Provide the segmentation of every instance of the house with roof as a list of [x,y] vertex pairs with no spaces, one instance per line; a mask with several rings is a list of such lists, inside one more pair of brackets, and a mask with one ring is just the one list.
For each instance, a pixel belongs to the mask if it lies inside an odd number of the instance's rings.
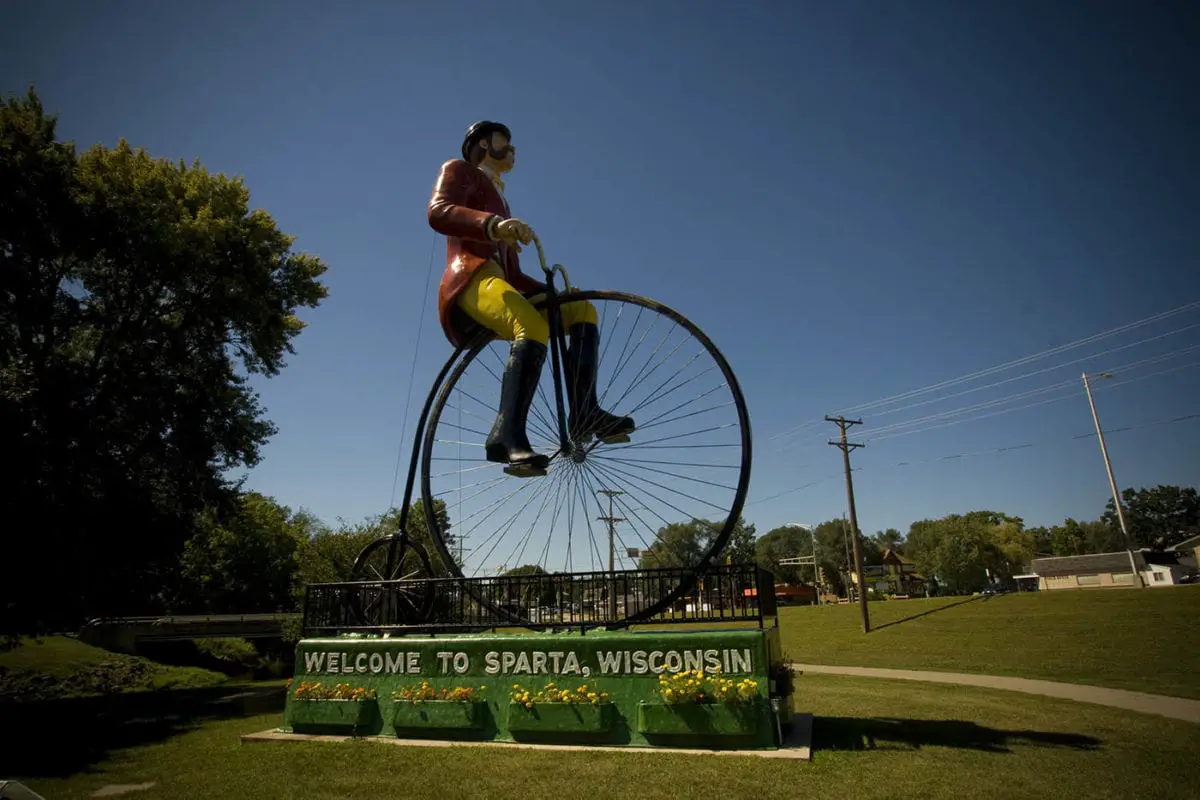
[[[864,580],[869,590],[881,594],[888,594],[904,596],[925,594],[926,578],[918,572],[915,563],[894,550],[887,548],[882,553],[882,564],[863,567]],[[855,582],[856,575],[850,574],[850,582]]]
[[1195,567],[1187,563],[1180,563],[1179,553],[1167,551],[1160,552],[1142,549],[1133,552],[1134,568],[1130,563],[1130,555],[1128,551],[1072,556],[1035,558],[1030,565],[1029,574],[1017,577],[1036,578],[1038,590],[1117,588],[1137,586],[1139,582],[1150,587],[1175,585],[1194,572]]

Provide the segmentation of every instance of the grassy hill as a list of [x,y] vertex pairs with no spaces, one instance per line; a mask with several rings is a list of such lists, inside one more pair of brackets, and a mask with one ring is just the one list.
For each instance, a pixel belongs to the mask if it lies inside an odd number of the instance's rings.
[[781,631],[785,653],[796,663],[952,671],[1065,681],[1200,699],[1200,585],[1136,590],[1066,591],[1016,594],[991,598],[938,598],[868,603],[873,632],[862,634],[858,605],[781,608]]
[[217,672],[195,667],[168,666],[138,657],[108,652],[67,637],[51,636],[39,640],[27,639],[20,646],[0,654],[0,702],[24,702],[137,691],[201,688],[227,682],[227,677]]

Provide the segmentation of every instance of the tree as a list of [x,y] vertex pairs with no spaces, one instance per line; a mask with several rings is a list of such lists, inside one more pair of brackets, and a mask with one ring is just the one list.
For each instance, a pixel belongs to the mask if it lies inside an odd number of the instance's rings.
[[[208,511],[222,519],[238,510],[238,486],[227,477],[228,471],[257,464],[261,447],[275,431],[247,382],[251,375],[276,376],[304,326],[295,312],[317,306],[327,293],[318,279],[326,268],[318,258],[291,252],[292,238],[279,231],[266,211],[249,209],[249,193],[241,181],[154,157],[122,140],[112,149],[97,145],[81,154],[55,138],[56,122],[32,91],[0,102],[0,449],[7,463],[21,465],[6,488],[0,509],[6,519],[37,521],[36,536],[27,527],[6,537],[6,559],[21,566],[0,582],[0,628],[7,632],[72,627],[88,616],[168,611],[180,576],[183,544],[204,527]],[[53,547],[53,576],[34,566],[45,561]]]
[[777,582],[795,585],[805,582],[801,575],[807,575],[810,581],[813,574],[810,567],[793,565],[780,565],[781,560],[798,556],[807,556],[811,554],[810,533],[796,526],[781,526],[770,531],[758,539],[756,547],[756,560],[761,567],[773,573]]
[[213,511],[205,512],[198,530],[186,543],[182,557],[183,599],[186,609],[212,613],[289,612],[293,604],[293,586],[298,570],[297,553],[303,542],[308,540],[317,524],[315,518],[304,512],[297,513],[256,492],[249,492],[240,498],[237,513],[222,521]]
[[[1152,488],[1124,489],[1121,494],[1130,540],[1135,548],[1147,547],[1161,550],[1200,533],[1200,497],[1194,487],[1183,488],[1169,485],[1158,485]],[[1109,499],[1100,520],[1110,528],[1119,531],[1119,522],[1113,500]],[[1124,549],[1123,540],[1117,549]]]
[[885,531],[878,532],[871,537],[872,544],[880,551],[889,549],[901,554],[903,553],[904,545],[904,535],[894,528],[890,528]]
[[994,577],[1010,579],[1015,569],[1022,568],[1035,551],[1033,534],[1023,529],[1023,522],[1020,518],[989,511],[974,511],[964,515],[952,514],[938,520],[921,520],[913,523],[906,539],[910,556],[923,574],[936,580],[939,588],[944,587],[951,593],[967,593],[981,589],[987,584],[989,571]]
[[[695,520],[684,523],[673,523],[662,528],[658,531],[650,548],[639,559],[639,569],[690,566],[700,563],[702,557],[721,530],[721,525],[717,522]],[[755,527],[740,517],[722,551],[709,563],[724,563],[726,555],[734,563],[746,563],[755,561]]]

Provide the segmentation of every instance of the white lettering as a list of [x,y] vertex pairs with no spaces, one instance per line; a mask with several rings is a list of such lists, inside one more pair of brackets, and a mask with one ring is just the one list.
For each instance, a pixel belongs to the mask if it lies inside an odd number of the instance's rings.
[[377,674],[383,671],[384,661],[382,654],[376,652],[371,654],[370,653],[369,664],[370,671]]
[[344,674],[352,674],[354,671],[354,666],[351,661],[351,654],[347,652],[342,654],[342,667],[341,672]]
[[529,656],[525,651],[518,654],[514,669],[514,673],[532,673]]
[[403,672],[403,653],[396,653],[394,660],[392,653],[385,653],[386,670],[393,674],[397,674]]
[[749,649],[745,649],[740,652],[736,650],[730,652],[731,672],[745,672],[747,673],[751,671],[751,657]]
[[504,651],[501,655],[502,670],[504,674],[508,674],[516,662],[516,655],[509,651]]
[[337,653],[329,653],[327,660],[327,672],[332,674],[338,672],[338,661],[341,655]]
[[420,652],[409,652],[405,654],[406,656],[406,672],[409,674],[420,674],[421,669],[420,664]]
[[453,659],[453,666],[455,673],[462,674],[468,671],[470,662],[467,653],[463,652],[455,652]]
[[627,674],[632,671],[631,666],[631,655],[630,651],[624,651],[625,670],[624,670]]
[[675,673],[681,671],[683,667],[683,660],[679,652],[675,651],[669,651],[666,655],[665,661],[666,669],[671,672]]
[[552,661],[552,665],[551,669],[554,674],[561,674],[560,666],[562,657],[563,657],[564,653],[560,651],[553,651],[549,653],[549,655]]
[[532,669],[535,674],[547,674],[548,672],[546,667],[547,655],[545,652],[537,651],[532,654]]
[[617,673],[620,669],[621,654],[619,651],[615,652],[599,651],[597,653],[600,669],[602,674],[609,673]]
[[325,659],[326,654],[322,652],[321,653],[305,652],[305,672],[308,673],[320,672]]
[[572,673],[581,674],[579,661],[577,655],[572,651],[567,651],[562,673],[563,674]]
[[361,652],[356,655],[354,668],[357,673],[365,673],[367,670],[366,662],[369,654]]
[[721,668],[720,654],[718,650],[714,649],[709,649],[704,651],[704,658],[706,670],[710,672],[714,672]]
[[638,674],[643,674],[648,671],[647,658],[646,652],[639,650],[632,653],[633,673]]
[[490,651],[485,654],[485,671],[487,674],[494,675],[500,672],[499,657],[497,651]]
[[650,653],[649,660],[649,665],[650,671],[658,674],[663,672],[664,668],[661,666],[655,666],[655,659],[657,656],[660,660],[664,654],[660,651],[654,651]]
[[703,666],[703,650],[689,651],[684,652],[683,656],[684,662],[683,667],[685,671],[697,670],[701,670]]
[[454,654],[451,652],[438,652],[437,657],[441,662],[441,674],[448,674],[450,667],[450,660]]

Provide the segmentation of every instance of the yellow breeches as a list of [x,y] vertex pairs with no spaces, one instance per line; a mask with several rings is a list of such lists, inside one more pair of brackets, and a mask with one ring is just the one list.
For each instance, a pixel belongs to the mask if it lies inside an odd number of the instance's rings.
[[[476,322],[508,341],[529,338],[544,345],[548,344],[549,330],[546,311],[540,311],[505,280],[502,268],[495,261],[489,261],[479,269],[456,303]],[[597,324],[597,315],[594,306],[589,301],[576,301],[560,305],[563,326],[566,330],[576,323]]]

